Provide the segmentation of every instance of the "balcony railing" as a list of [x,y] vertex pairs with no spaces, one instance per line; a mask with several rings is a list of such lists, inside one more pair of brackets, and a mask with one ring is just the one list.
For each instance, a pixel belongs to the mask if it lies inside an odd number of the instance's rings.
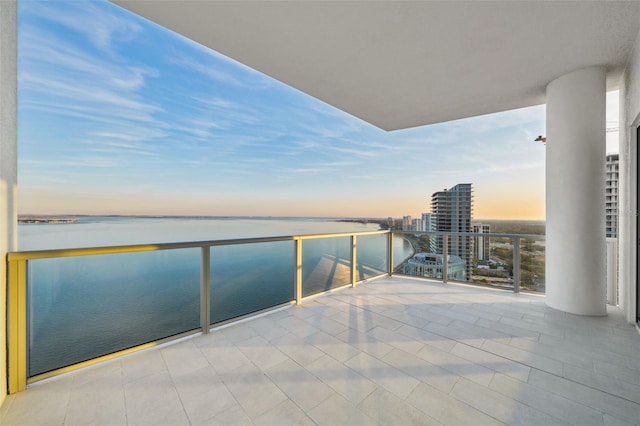
[[418,254],[395,270],[396,273],[421,276],[449,281],[465,282],[512,290],[517,293],[522,290],[544,293],[545,288],[544,275],[544,260],[545,256],[544,235],[509,234],[501,233],[470,233],[394,231],[395,234],[403,234],[408,238]]
[[24,389],[33,382],[196,333],[208,333],[210,329],[241,318],[293,303],[301,304],[306,298],[347,286],[384,274],[402,273],[409,259],[414,257],[420,238],[440,238],[443,262],[440,275],[420,275],[451,282],[449,254],[455,244],[470,247],[461,238],[490,238],[505,249],[493,259],[502,259],[505,253],[511,253],[512,259],[507,268],[512,285],[500,285],[517,292],[521,289],[522,259],[522,246],[545,238],[539,235],[487,234],[429,232],[375,231],[371,232],[291,236],[196,242],[16,252],[7,255],[9,271],[9,389],[11,393]]

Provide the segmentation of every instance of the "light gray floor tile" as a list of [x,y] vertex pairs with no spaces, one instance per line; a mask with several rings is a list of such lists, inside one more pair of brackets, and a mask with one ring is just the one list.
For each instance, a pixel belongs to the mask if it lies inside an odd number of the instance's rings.
[[625,366],[618,365],[605,361],[595,360],[593,361],[594,367],[594,372],[612,377],[618,380],[625,381],[625,382],[640,386],[640,359],[638,363],[638,368],[629,368]]
[[287,398],[273,382],[261,371],[256,368],[240,371],[237,370],[222,377],[225,384],[246,413],[251,419],[255,419],[273,408]]
[[319,332],[309,336],[305,340],[307,343],[312,345],[339,361],[344,362],[361,352],[351,345],[347,345],[342,341],[335,337],[322,332]]
[[416,356],[405,352],[395,348],[391,353],[387,354],[382,360],[387,363],[397,368],[407,374],[447,394],[453,387],[459,378],[459,376],[453,373]]
[[286,400],[256,419],[254,423],[258,426],[280,426],[284,425],[301,426],[310,426],[316,424],[299,407],[290,400]]
[[380,358],[392,351],[394,347],[379,340],[369,334],[361,333],[357,330],[349,328],[349,329],[335,336],[340,340],[356,348],[360,351],[367,353],[375,357]]
[[422,342],[412,339],[397,332],[391,331],[382,327],[376,327],[367,333],[378,340],[402,350],[406,352],[415,354],[421,350],[424,346]]
[[270,314],[252,321],[247,322],[246,324],[257,332],[259,336],[269,341],[279,338],[287,334],[289,332],[284,328],[279,326],[274,318],[273,320]]
[[264,371],[275,365],[289,358],[276,347],[272,345],[265,339],[260,336],[257,336],[253,338],[245,340],[237,344],[238,349],[260,369]]
[[633,423],[640,419],[640,404],[635,403],[606,393],[599,390],[588,387],[539,370],[532,370],[529,379],[529,383],[545,391],[553,393],[575,401],[587,406],[621,419]]
[[251,367],[253,364],[238,348],[231,344],[232,343],[225,339],[219,345],[208,347],[204,347],[200,348],[201,353],[204,355],[208,362],[214,369],[218,373],[227,373],[238,369]]
[[424,343],[447,352],[456,344],[456,341],[423,329],[421,329],[406,325],[395,331],[418,342]]
[[291,360],[287,360],[266,371],[267,376],[273,381],[276,386],[301,408],[307,411],[315,407],[336,392],[324,382],[312,374],[307,370]]
[[634,425],[631,423],[622,420],[611,416],[605,413],[604,418],[604,425],[607,426],[637,426],[638,422]]
[[95,381],[84,381],[77,383],[78,377],[75,378],[74,383],[70,396],[65,421],[65,425],[85,425],[89,424],[102,425],[113,425],[124,424],[126,421],[126,410],[121,375],[97,377]]
[[474,363],[462,358],[456,356],[448,352],[444,352],[439,349],[426,345],[416,356],[421,358],[450,372],[455,375],[463,376],[484,386],[488,386],[494,376],[494,371],[482,365]]
[[250,426],[254,424],[238,403],[228,409],[224,410],[213,418],[201,423],[192,423],[193,425],[202,426]]
[[494,321],[482,318],[476,322],[476,325],[482,327],[499,331],[512,337],[519,338],[524,338],[537,341],[539,339],[540,333],[533,331],[506,324],[500,321]]
[[513,425],[542,425],[549,426],[553,425],[566,426],[570,424],[537,410],[508,397],[492,391],[483,386],[462,377],[456,384],[450,394],[450,395],[463,402],[506,424]]
[[326,355],[306,367],[312,374],[320,379],[338,393],[355,405],[359,403],[377,388],[375,384],[352,369],[337,361],[329,356]]
[[366,415],[351,403],[339,395],[334,395],[323,402],[317,407],[313,409],[309,412],[309,416],[319,425],[334,426],[338,426],[342,425],[347,426],[360,425],[364,426],[378,424],[375,420]]
[[132,355],[121,359],[122,377],[123,383],[131,382],[163,371],[167,371],[167,367],[160,351],[156,350],[148,350],[141,353]]
[[323,356],[325,352],[308,343],[308,338],[301,338],[290,333],[289,333],[272,341],[272,343],[290,358],[300,365],[305,366]]
[[406,398],[411,391],[418,385],[419,381],[412,377],[376,358],[364,353],[362,353],[348,360],[345,364],[352,369],[402,399]]
[[317,315],[309,317],[304,320],[310,324],[314,327],[330,335],[334,336],[341,333],[345,331],[348,327],[342,323],[334,320],[330,317],[324,317]]
[[565,363],[563,372],[563,376],[568,379],[602,391],[640,404],[640,386],[634,385],[624,381],[615,379],[617,378],[591,372]]
[[530,367],[493,354],[458,342],[451,350],[450,353],[457,356],[468,360],[473,363],[481,365],[497,372],[503,373],[522,381],[526,382],[530,371]]
[[520,402],[577,426],[598,426],[602,425],[602,413],[586,406],[556,394],[544,391],[532,385],[501,374],[496,374],[490,385],[490,389],[508,397],[518,400]]
[[562,363],[558,361],[508,345],[501,343],[488,340],[483,343],[481,348],[486,351],[494,354],[531,367],[548,372],[552,374],[561,375],[562,373]]
[[127,419],[130,424],[156,424],[167,421],[167,419],[174,419],[179,422],[186,417],[181,402],[170,375],[166,372],[161,372],[124,385],[124,392],[127,414]]
[[406,401],[416,408],[445,425],[459,426],[480,425],[503,425],[503,423],[462,402],[425,384],[419,384],[409,396]]
[[41,384],[34,386],[19,394],[13,399],[10,407],[4,419],[3,424],[12,425],[62,425],[65,418],[71,391],[71,384],[72,380],[60,380]]
[[561,362],[571,364],[587,370],[593,370],[593,360],[589,357],[587,353],[582,353],[568,352],[550,345],[526,339],[512,339],[509,343],[510,345],[526,351],[554,359]]
[[161,353],[170,374],[174,377],[187,373],[191,371],[200,369],[209,365],[207,360],[198,347],[197,348],[193,342],[193,338],[188,340],[162,349]]
[[245,322],[236,324],[221,328],[220,330],[216,330],[215,332],[220,333],[226,337],[229,342],[236,344],[242,341],[255,337],[259,335],[257,331],[251,327]]
[[190,422],[199,424],[205,422],[237,404],[235,399],[218,376],[210,365],[199,370],[195,370],[184,374],[174,379],[175,386],[187,416]]
[[434,426],[441,425],[441,423],[389,392],[383,389],[377,389],[358,405],[359,409],[379,424],[392,426],[399,425],[407,425]]

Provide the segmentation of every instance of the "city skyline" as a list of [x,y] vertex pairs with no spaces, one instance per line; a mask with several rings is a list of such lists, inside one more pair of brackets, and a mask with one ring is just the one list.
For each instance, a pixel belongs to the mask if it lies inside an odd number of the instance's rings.
[[[458,182],[473,182],[475,195],[474,219],[544,219],[544,145],[532,141],[545,130],[545,109],[543,105],[388,133],[206,48],[132,14],[108,2],[19,2],[19,210],[21,214],[114,214],[359,217],[395,217],[427,211],[429,195]],[[612,117],[617,117],[617,101],[613,94],[607,97]],[[608,132],[608,149],[617,151],[614,134]]]

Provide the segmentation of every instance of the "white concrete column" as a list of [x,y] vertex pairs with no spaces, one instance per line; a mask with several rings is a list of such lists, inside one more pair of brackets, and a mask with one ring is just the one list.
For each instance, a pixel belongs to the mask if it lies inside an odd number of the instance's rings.
[[552,81],[547,87],[546,200],[546,305],[570,313],[585,315],[606,315],[606,255],[605,232],[605,155],[606,151],[605,134],[606,82],[605,68],[593,67],[572,72]]
[[0,0],[0,405],[5,398],[7,386],[6,329],[7,323],[6,300],[7,286],[6,255],[8,251],[15,250],[17,246],[17,95],[17,17],[16,0]]

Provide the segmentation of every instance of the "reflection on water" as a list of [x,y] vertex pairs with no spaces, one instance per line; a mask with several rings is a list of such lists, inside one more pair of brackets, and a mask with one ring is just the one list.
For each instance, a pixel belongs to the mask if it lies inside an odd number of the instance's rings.
[[[200,248],[150,252],[35,260],[29,262],[28,279],[28,303],[29,377],[89,359],[198,328],[200,313]],[[294,298],[295,253],[293,241],[211,247],[211,322],[215,323],[290,301]],[[261,224],[260,236],[373,230],[374,226],[337,222],[226,220],[224,229],[217,234],[211,226],[199,231],[202,238],[192,238],[197,225],[210,224],[216,221],[143,219],[142,241],[136,240],[136,219],[122,219],[118,221],[56,225],[21,225],[21,247],[42,248],[55,241],[57,247],[98,246],[108,244],[105,239],[111,239],[111,244],[124,244],[247,237],[246,230],[231,237],[230,232],[246,225],[252,230]],[[303,241],[303,279],[304,295],[311,294],[350,282],[350,241],[348,237]],[[375,235],[358,238],[358,280],[386,272],[386,235]],[[394,238],[394,257],[396,265],[412,253],[411,245],[399,236]],[[43,240],[37,240],[37,229],[42,229]],[[289,232],[283,227],[287,224],[292,225]],[[155,221],[155,233],[149,222]],[[118,230],[107,233],[109,226]],[[80,225],[82,233],[73,229]]]

